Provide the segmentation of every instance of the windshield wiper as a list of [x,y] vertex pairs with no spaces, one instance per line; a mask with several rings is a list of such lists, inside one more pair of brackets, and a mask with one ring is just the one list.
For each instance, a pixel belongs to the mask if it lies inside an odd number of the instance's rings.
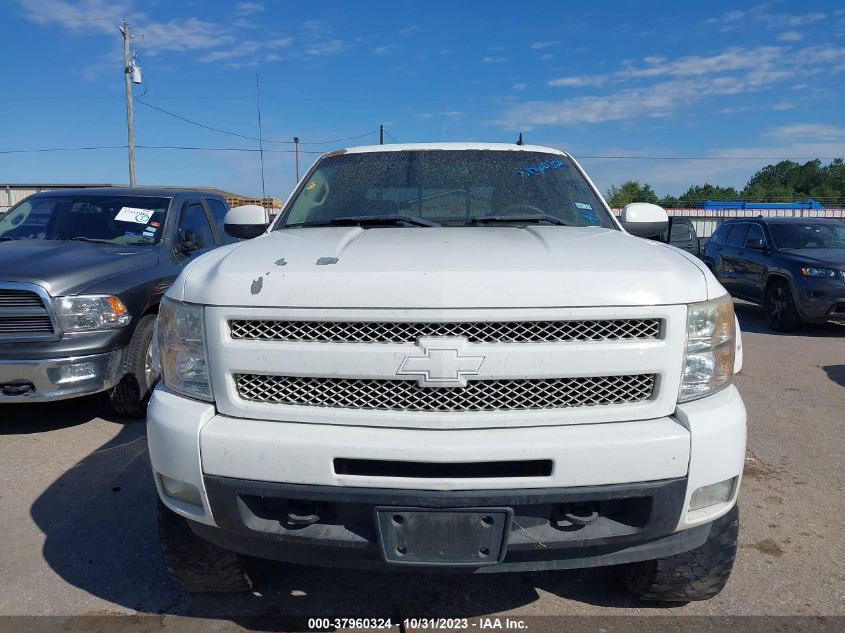
[[0,236],[0,241],[11,241],[16,240],[27,239],[26,238],[14,236]]
[[70,241],[82,241],[89,242],[98,243],[117,244],[111,240],[105,239],[90,238],[81,236],[76,237],[69,238],[65,238]]
[[556,225],[569,226],[568,223],[555,216],[546,214],[532,214],[530,215],[493,215],[476,217],[469,219],[469,223],[474,224],[499,223],[547,223]]
[[408,224],[415,226],[432,227],[441,226],[438,223],[420,218],[398,214],[385,214],[383,215],[348,216],[333,218],[321,221],[296,223],[286,225],[280,228],[294,228],[305,227],[357,225]]

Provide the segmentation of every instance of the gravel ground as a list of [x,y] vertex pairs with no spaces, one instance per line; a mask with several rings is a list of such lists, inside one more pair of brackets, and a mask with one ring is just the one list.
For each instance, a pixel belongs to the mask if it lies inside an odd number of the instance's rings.
[[206,631],[230,623],[247,622],[249,617],[275,615],[370,617],[421,616],[648,615],[845,615],[843,454],[845,411],[845,327],[815,325],[795,335],[777,335],[766,328],[761,308],[745,304],[736,305],[744,333],[745,366],[737,381],[749,411],[749,450],[741,495],[741,546],[728,589],[711,601],[678,606],[643,604],[627,596],[618,585],[615,569],[472,576],[419,576],[272,565],[250,596],[192,597],[171,585],[159,555],[155,523],[155,493],[149,469],[144,424],[120,419],[110,412],[106,397],[100,396],[48,405],[0,405],[0,531],[5,546],[0,551],[0,614],[76,616],[116,613],[164,614],[190,617],[175,622],[203,622]]

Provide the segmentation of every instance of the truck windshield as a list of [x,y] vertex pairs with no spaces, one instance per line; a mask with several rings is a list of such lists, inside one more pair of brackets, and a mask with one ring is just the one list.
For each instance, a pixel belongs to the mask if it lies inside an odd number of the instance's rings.
[[338,154],[322,159],[292,199],[275,229],[325,224],[352,223],[351,218],[362,217],[372,226],[374,217],[383,218],[386,226],[398,217],[411,218],[445,226],[484,226],[535,223],[616,228],[604,205],[572,163],[564,155],[525,151],[479,150],[404,150]]
[[154,244],[160,240],[169,203],[168,198],[124,196],[91,195],[41,196],[36,195],[14,206],[0,222],[0,240],[32,239],[51,240],[76,240],[123,244]]

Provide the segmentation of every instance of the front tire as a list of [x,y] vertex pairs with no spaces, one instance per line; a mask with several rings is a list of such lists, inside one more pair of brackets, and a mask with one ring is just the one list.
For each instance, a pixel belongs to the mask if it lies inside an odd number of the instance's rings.
[[669,557],[625,565],[623,573],[623,582],[628,590],[642,599],[652,601],[683,602],[705,600],[716,596],[725,586],[730,575],[737,551],[738,525],[738,509],[736,504],[729,512],[713,522],[710,534],[704,544],[694,550]]
[[192,532],[186,519],[170,510],[158,499],[158,523],[159,537],[162,554],[172,580],[190,593],[236,593],[250,591],[253,585],[248,570],[245,557],[220,547],[202,539]]
[[109,393],[112,406],[119,415],[136,418],[141,418],[145,417],[149,397],[159,377],[152,367],[151,346],[156,315],[149,314],[142,317],[136,328],[129,346],[125,363],[125,374],[121,380]]
[[768,288],[766,292],[765,303],[766,316],[769,324],[772,329],[779,332],[791,332],[797,330],[801,323],[800,318],[789,284],[782,280],[775,280]]

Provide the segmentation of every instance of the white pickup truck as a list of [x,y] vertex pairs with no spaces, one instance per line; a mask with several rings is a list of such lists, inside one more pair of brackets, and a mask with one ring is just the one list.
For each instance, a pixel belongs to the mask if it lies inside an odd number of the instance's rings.
[[445,144],[364,146],[325,154],[306,174],[271,227],[258,206],[231,209],[224,220],[229,234],[246,239],[203,255],[184,270],[162,301],[157,325],[161,379],[148,408],[149,452],[158,490],[160,539],[173,580],[194,592],[247,590],[251,585],[248,563],[254,557],[328,566],[482,573],[618,565],[627,588],[645,599],[684,601],[710,598],[724,588],[736,553],[738,526],[736,500],[744,462],[747,413],[732,379],[741,362],[740,336],[730,297],[699,259],[659,241],[640,238],[664,232],[667,213],[652,204],[631,204],[618,221],[575,159],[556,149],[523,145]]

